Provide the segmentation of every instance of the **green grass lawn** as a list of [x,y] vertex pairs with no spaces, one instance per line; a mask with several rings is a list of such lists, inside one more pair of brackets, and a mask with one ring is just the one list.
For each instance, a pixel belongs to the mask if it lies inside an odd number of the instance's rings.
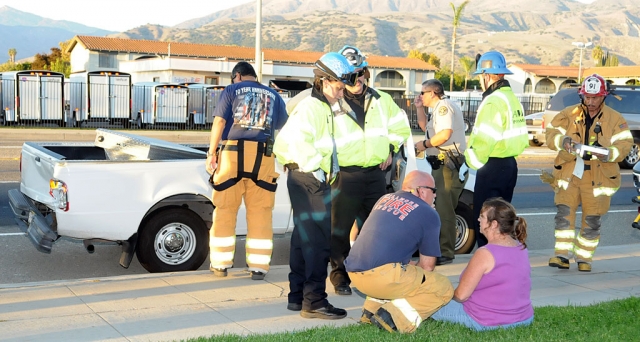
[[535,308],[535,317],[532,326],[481,332],[476,332],[459,325],[441,323],[430,320],[423,322],[417,331],[410,335],[390,334],[371,325],[355,325],[337,328],[326,327],[288,333],[242,336],[232,335],[205,337],[187,340],[200,342],[209,341],[287,341],[414,341],[568,341],[572,342],[593,341],[640,341],[640,298],[632,298],[601,303],[590,306],[576,307],[572,306],[564,307],[549,306]]

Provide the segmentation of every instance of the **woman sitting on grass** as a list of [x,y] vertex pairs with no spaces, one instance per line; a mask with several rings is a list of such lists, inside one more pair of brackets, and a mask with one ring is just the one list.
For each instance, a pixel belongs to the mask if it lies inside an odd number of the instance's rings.
[[459,284],[454,293],[453,300],[431,316],[434,320],[461,324],[478,331],[532,324],[534,313],[530,297],[531,285],[531,268],[526,247],[526,221],[521,217],[517,217],[513,206],[501,198],[491,198],[484,203],[479,219],[481,233],[487,237],[489,243],[476,251],[461,274]]

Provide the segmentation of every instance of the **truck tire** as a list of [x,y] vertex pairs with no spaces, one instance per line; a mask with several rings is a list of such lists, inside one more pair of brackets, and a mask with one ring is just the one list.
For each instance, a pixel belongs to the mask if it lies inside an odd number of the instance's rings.
[[640,138],[634,137],[634,144],[633,144],[629,153],[619,164],[620,167],[626,169],[632,169],[635,165],[640,159],[640,153],[639,149],[640,143]]
[[153,215],[140,230],[136,255],[141,265],[148,271],[153,273],[160,272],[167,272],[197,270],[208,256],[209,252],[209,233],[204,221],[196,214],[186,209],[180,208],[172,208]]
[[456,227],[457,235],[455,247],[455,254],[467,254],[471,252],[475,245],[475,232],[473,228],[474,221],[473,210],[466,204],[460,201],[459,201],[455,211],[456,213]]

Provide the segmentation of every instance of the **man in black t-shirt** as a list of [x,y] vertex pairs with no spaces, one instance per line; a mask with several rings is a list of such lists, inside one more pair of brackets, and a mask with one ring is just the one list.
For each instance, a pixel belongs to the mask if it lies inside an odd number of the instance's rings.
[[[370,322],[385,330],[409,333],[415,331],[421,322],[450,301],[453,295],[453,288],[448,278],[433,271],[435,266],[436,258],[440,256],[439,236],[440,232],[440,219],[434,208],[434,202],[436,190],[434,179],[430,174],[417,170],[406,174],[401,191],[385,195],[378,200],[365,223],[361,232],[344,263],[353,285],[368,296],[363,307],[362,323]],[[411,261],[412,254],[418,250],[420,255],[417,262]]]

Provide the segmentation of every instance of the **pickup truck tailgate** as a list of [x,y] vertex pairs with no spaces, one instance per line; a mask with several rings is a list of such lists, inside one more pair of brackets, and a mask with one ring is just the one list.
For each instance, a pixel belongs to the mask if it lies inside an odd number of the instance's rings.
[[[37,143],[31,142],[25,142],[22,149],[21,172],[21,192],[31,199],[51,207],[53,203],[53,199],[49,192],[49,182],[53,175],[55,165],[65,157],[54,152],[47,150]],[[47,143],[50,145],[56,143]]]

